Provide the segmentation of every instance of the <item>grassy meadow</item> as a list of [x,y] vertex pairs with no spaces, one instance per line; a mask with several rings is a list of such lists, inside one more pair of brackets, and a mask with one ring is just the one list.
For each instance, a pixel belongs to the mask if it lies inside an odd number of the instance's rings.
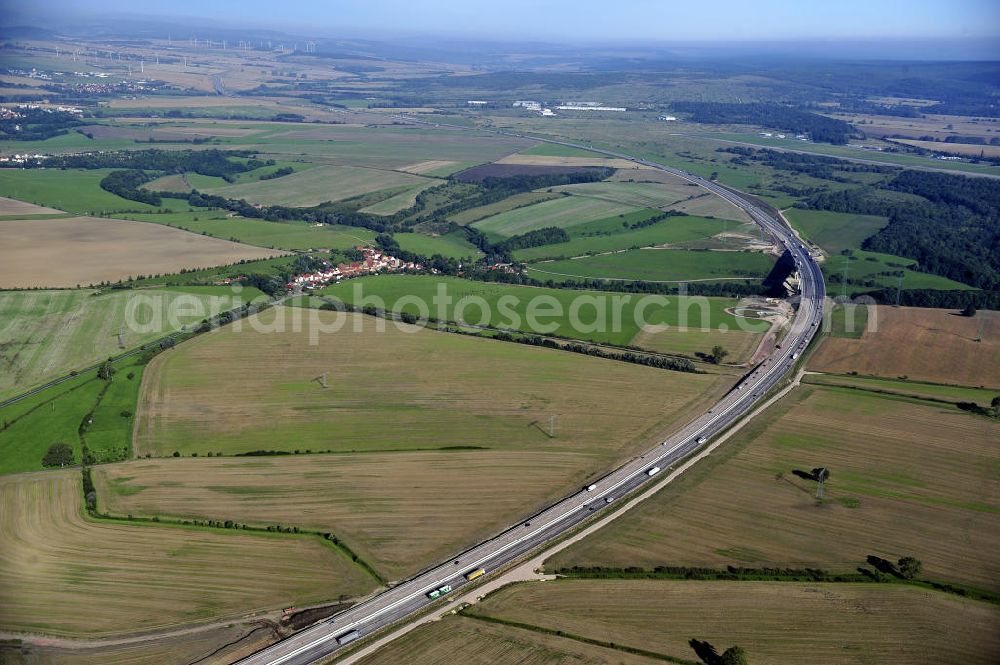
[[255,288],[241,288],[238,292],[226,287],[177,287],[169,289],[114,291],[77,290],[0,292],[0,365],[4,370],[0,375],[0,400],[73,370],[79,369],[122,352],[117,334],[124,329],[125,348],[132,348],[165,335],[185,325],[196,323],[207,316],[231,309],[241,303],[265,296]]
[[646,247],[704,239],[731,228],[733,224],[727,221],[690,216],[675,216],[642,228],[634,229],[621,228],[619,232],[588,236],[574,236],[566,242],[522,249],[513,252],[513,258],[519,261],[527,262],[548,259],[572,258],[590,254],[605,253],[641,247]]
[[775,257],[758,252],[719,252],[666,249],[641,249],[569,260],[550,261],[532,264],[528,268],[528,275],[536,279],[559,282],[591,279],[621,281],[681,282],[745,279],[761,279],[769,273],[775,262]]
[[[427,315],[445,321],[457,321],[544,334],[622,345],[633,344],[639,332],[663,325],[693,329],[714,329],[745,330],[752,333],[766,331],[767,325],[761,322],[738,318],[724,311],[737,303],[736,299],[669,296],[656,296],[528,287],[436,276],[385,275],[354,280],[325,288],[319,293],[359,307],[368,304],[417,315]],[[428,309],[423,313],[413,299],[426,304]],[[443,290],[444,298],[436,299]],[[528,315],[534,312],[534,322]]]
[[[241,453],[260,450],[381,451],[477,446],[498,450],[564,450],[570,441],[575,452],[596,454],[609,461],[650,441],[724,382],[719,375],[685,374],[524,345],[457,336],[389,323],[373,317],[280,306],[198,338],[155,358],[146,371],[137,416],[136,454]],[[561,433],[553,440],[537,423],[559,413]],[[324,389],[317,377],[325,373],[329,386]],[[250,354],[261,360],[253,363],[240,362]]]

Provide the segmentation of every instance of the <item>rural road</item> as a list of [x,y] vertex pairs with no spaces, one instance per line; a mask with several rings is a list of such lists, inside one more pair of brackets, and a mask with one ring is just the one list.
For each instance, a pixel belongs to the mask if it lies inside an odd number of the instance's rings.
[[[605,509],[611,502],[660,479],[655,476],[691,456],[752,410],[795,366],[797,359],[821,326],[825,288],[820,268],[789,227],[743,195],[717,183],[662,164],[610,151],[594,149],[585,145],[500,131],[495,133],[591,151],[670,173],[708,190],[746,211],[750,217],[791,254],[799,268],[801,296],[798,310],[784,343],[707,412],[699,415],[663,442],[607,474],[603,478],[494,536],[344,612],[239,661],[240,665],[303,665],[327,658],[347,643],[382,630],[441,600],[432,600],[426,594],[447,584],[454,590],[442,597],[457,595],[468,582],[465,575],[483,569],[487,574],[554,540]],[[406,117],[406,121],[465,130],[469,128],[422,121]]]

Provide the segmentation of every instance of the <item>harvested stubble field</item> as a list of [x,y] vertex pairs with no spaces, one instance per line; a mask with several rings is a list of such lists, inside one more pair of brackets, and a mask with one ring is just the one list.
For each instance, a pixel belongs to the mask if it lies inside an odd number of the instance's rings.
[[[807,387],[797,390],[750,425],[705,462],[693,468],[685,477],[603,530],[558,554],[545,565],[553,569],[577,565],[650,566],[662,565],[819,567],[827,570],[853,572],[870,553],[893,559],[909,555],[922,559],[926,578],[969,584],[997,591],[1000,578],[1000,558],[997,547],[1000,530],[1000,493],[994,476],[1000,456],[995,443],[1000,434],[1000,423],[942,406],[848,389]],[[824,504],[815,505],[815,484],[792,475],[794,468],[807,470],[820,466],[831,469]]]
[[[337,452],[439,448],[451,446],[482,446],[500,450],[570,451],[595,455],[609,462],[636,451],[723,385],[720,375],[684,374],[548,349],[439,333],[365,316],[281,306],[189,342],[154,359],[145,373],[135,445],[136,454],[240,453],[261,450],[333,450]],[[558,413],[560,430],[552,440],[539,423]],[[317,378],[326,372],[328,389]]]
[[263,622],[254,623],[249,622],[216,626],[202,631],[151,637],[143,640],[130,642],[111,640],[107,643],[88,641],[63,644],[49,638],[43,638],[45,645],[23,643],[21,646],[0,644],[0,663],[7,665],[108,665],[162,665],[166,663],[196,663],[200,665],[227,665],[265,646],[274,640],[273,630]]
[[345,166],[321,166],[280,178],[207,189],[209,193],[259,204],[301,207],[311,207],[326,201],[337,201],[385,189],[407,189],[430,186],[440,181],[395,171]]
[[100,504],[113,514],[157,515],[190,518],[231,519],[258,525],[281,524],[332,532],[387,579],[401,579],[531,514],[534,509],[584,484],[590,475],[602,468],[603,458],[592,454],[550,450],[544,451],[453,450],[236,458],[142,460],[94,468]]
[[0,592],[6,600],[0,607],[0,625],[3,629],[64,635],[97,635],[165,628],[185,623],[337,598],[340,594],[361,595],[372,589],[371,578],[342,554],[311,538],[213,532],[156,525],[91,522],[83,517],[80,475],[77,469],[10,476],[0,479],[0,529],[6,545],[0,551]]
[[446,171],[457,170],[463,166],[461,162],[450,160],[425,160],[412,164],[401,166],[398,170],[417,175],[436,174],[446,173]]
[[[845,374],[849,372],[894,378],[902,376],[931,382],[1000,388],[1000,312],[980,311],[972,318],[960,316],[954,311],[939,309],[877,306],[876,316],[869,315],[869,327],[859,339],[837,338],[832,337],[825,340],[810,360],[809,367],[818,371]],[[982,342],[975,341],[980,333],[982,325]]]
[[374,232],[366,228],[327,224],[313,224],[297,221],[275,222],[249,218],[231,217],[223,212],[202,213],[192,214],[132,214],[129,218],[177,227],[197,233],[263,247],[293,250],[324,249],[346,249],[361,245],[371,244],[375,236]]
[[[188,287],[184,289],[162,289],[142,291],[113,291],[102,293],[90,290],[0,292],[0,399],[72,370],[81,368],[121,352],[118,343],[118,333],[124,329],[124,342],[129,349],[175,330],[168,319],[175,318],[178,327],[199,321],[207,315],[225,311],[264,294],[255,289],[245,288],[237,292],[221,287]],[[192,310],[182,311],[179,307],[196,307],[196,301],[203,308],[201,317]],[[129,321],[143,327],[126,326]]]
[[72,287],[127,279],[132,276],[172,273],[182,270],[232,264],[240,261],[278,256],[283,253],[191,233],[158,225],[124,220],[77,217],[56,219],[0,221],[0,288]]
[[0,216],[22,216],[45,215],[62,215],[63,211],[36,205],[10,198],[4,197],[0,197]]
[[540,633],[529,630],[494,624],[462,616],[449,616],[442,620],[426,624],[404,637],[390,643],[376,652],[358,661],[359,665],[397,665],[402,662],[411,665],[490,665],[514,663],[518,665],[662,665],[662,660],[584,643],[570,638]]
[[[695,657],[687,642],[693,637],[711,642],[722,650],[736,643],[745,649],[752,663],[781,663],[785,665],[895,663],[902,665],[949,663],[993,663],[1000,654],[1000,637],[995,630],[1000,610],[992,605],[912,587],[865,584],[835,584],[637,580],[561,580],[516,585],[500,590],[472,609],[474,615],[493,617],[689,660]],[[504,627],[509,634],[520,629]]]

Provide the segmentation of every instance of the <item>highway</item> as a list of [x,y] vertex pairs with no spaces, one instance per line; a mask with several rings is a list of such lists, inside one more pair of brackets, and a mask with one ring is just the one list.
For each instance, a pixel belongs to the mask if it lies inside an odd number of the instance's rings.
[[[557,538],[698,450],[715,436],[746,414],[794,368],[798,357],[822,325],[825,284],[819,267],[788,226],[736,192],[716,183],[675,168],[620,153],[594,149],[586,145],[527,136],[501,131],[494,133],[578,148],[630,161],[678,176],[698,185],[741,208],[794,257],[800,274],[800,297],[797,313],[780,348],[742,379],[726,396],[657,446],[623,464],[589,486],[578,491],[491,538],[323,622],[298,633],[239,661],[240,665],[304,665],[333,655],[345,643],[381,630],[438,601],[430,599],[426,594],[445,585],[452,586],[452,595],[468,582],[464,575],[483,568],[488,573]],[[407,121],[438,126],[442,125],[405,117]]]

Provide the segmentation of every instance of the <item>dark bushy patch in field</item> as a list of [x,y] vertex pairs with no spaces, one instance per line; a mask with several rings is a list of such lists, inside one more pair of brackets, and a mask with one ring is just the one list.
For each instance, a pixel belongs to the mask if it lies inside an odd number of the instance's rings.
[[480,183],[488,178],[506,178],[518,176],[533,176],[560,175],[582,173],[600,173],[606,169],[602,167],[586,166],[555,166],[508,164],[498,164],[494,163],[475,167],[454,174],[453,178],[462,182]]

